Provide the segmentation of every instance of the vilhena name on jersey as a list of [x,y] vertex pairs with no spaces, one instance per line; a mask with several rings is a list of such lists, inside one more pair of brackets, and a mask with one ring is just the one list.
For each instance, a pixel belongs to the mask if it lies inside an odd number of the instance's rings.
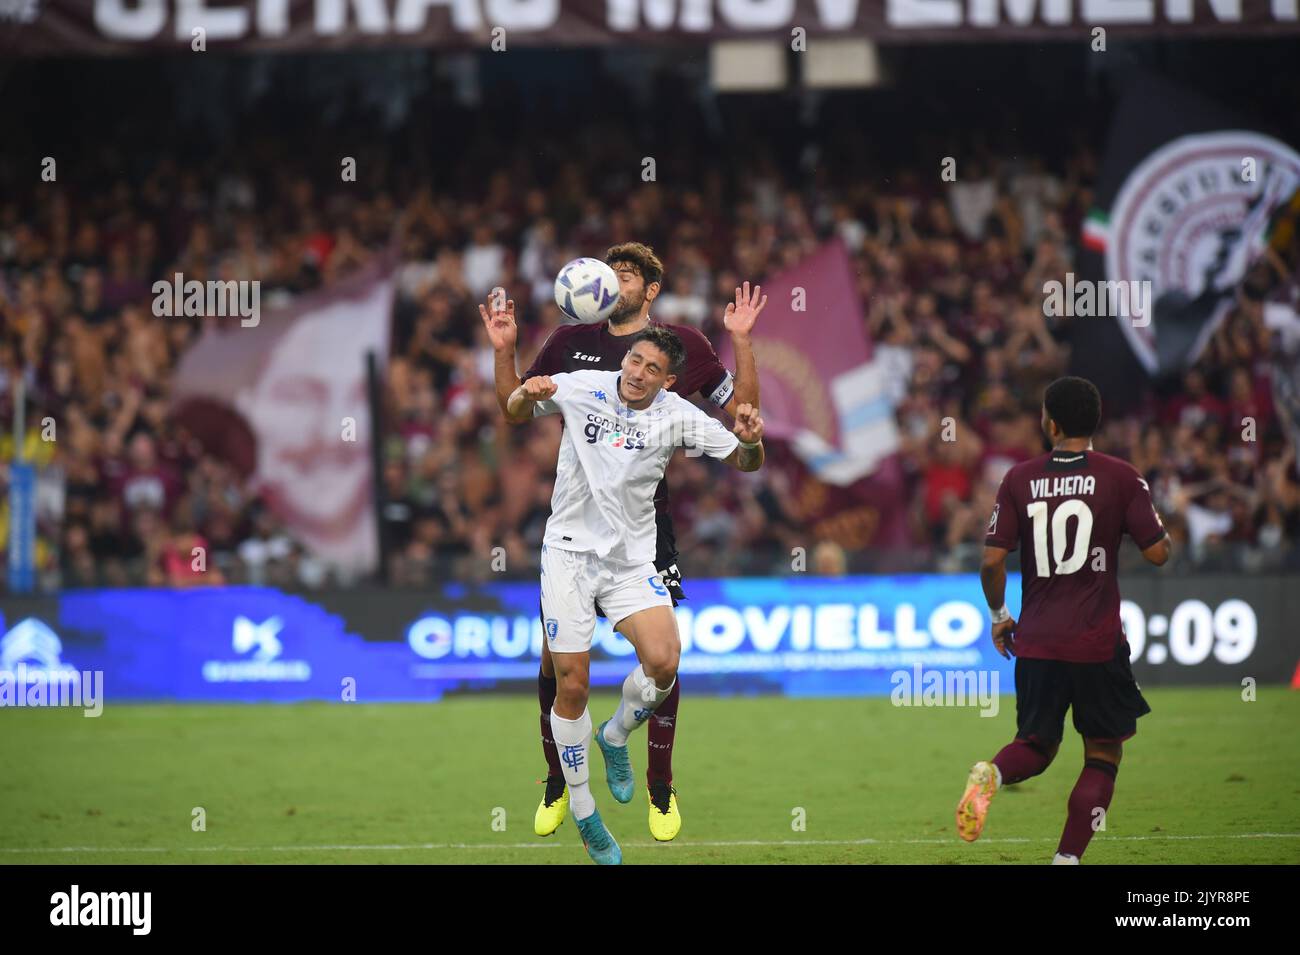
[[1023,659],[1053,659],[1081,663],[1110,662],[1123,638],[1117,568],[1120,540],[1127,533],[1143,551],[1166,535],[1152,502],[1149,486],[1131,464],[1099,452],[1057,450],[1011,467],[1003,479],[985,540],[988,546],[1021,551],[1022,607],[1015,633],[1016,655]]
[[1040,499],[1068,496],[1089,495],[1095,494],[1096,482],[1092,475],[1070,475],[1061,477],[1035,479],[1030,481],[1030,493],[1033,498]]

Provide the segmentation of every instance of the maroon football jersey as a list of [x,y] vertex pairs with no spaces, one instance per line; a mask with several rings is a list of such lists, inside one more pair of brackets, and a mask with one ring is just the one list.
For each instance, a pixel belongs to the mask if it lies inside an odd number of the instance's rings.
[[[574,324],[560,326],[553,331],[524,375],[523,380],[540,375],[550,375],[586,369],[618,371],[633,336],[614,336],[608,330],[606,322],[594,325]],[[683,366],[670,390],[685,397],[699,393],[719,407],[725,407],[734,390],[733,376],[721,363],[707,337],[693,327],[656,322],[652,319],[650,324],[666,328],[676,333],[682,342],[686,353]],[[665,512],[668,504],[666,479],[657,488],[655,498],[656,511]]]
[[1014,636],[1015,653],[1019,657],[1080,662],[1107,662],[1113,658],[1117,643],[1123,636],[1119,613],[1120,599],[1116,563],[1122,535],[1126,533],[1144,550],[1164,538],[1166,532],[1153,505],[1149,488],[1135,468],[1120,459],[1094,451],[1055,451],[1011,467],[1002,481],[986,535],[986,545],[1015,550],[1021,544],[1022,607]]
[[[633,336],[615,336],[608,331],[608,323],[603,322],[595,325],[573,324],[560,326],[552,332],[523,378],[592,369],[618,371]],[[687,398],[698,392],[719,407],[724,407],[733,393],[733,377],[721,363],[708,339],[694,327],[655,322],[652,318],[649,324],[669,329],[678,335],[685,349],[685,361],[671,390]]]

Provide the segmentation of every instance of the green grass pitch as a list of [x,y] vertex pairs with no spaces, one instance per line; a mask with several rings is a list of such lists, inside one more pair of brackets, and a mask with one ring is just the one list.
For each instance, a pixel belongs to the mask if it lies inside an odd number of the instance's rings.
[[[531,821],[543,787],[534,696],[467,697],[427,705],[108,705],[97,720],[73,710],[2,710],[0,718],[0,863],[588,863],[571,817],[550,839],[535,837]],[[707,698],[690,696],[688,685],[681,711],[674,771],[685,826],[674,844],[656,845],[648,834],[644,789],[626,806],[616,805],[604,783],[602,758],[593,750],[593,792],[629,863],[1047,863],[1052,857],[1083,755],[1070,728],[1057,760],[1044,775],[998,793],[981,841],[967,846],[955,836],[952,816],[971,762],[991,756],[1014,732],[1014,698],[1004,697],[997,717],[981,718],[976,709],[896,708],[886,699]],[[1262,685],[1256,702],[1243,702],[1237,687],[1213,688],[1148,690],[1153,710],[1127,745],[1105,831],[1095,837],[1084,863],[1300,863],[1300,692]],[[644,777],[645,732],[632,739],[633,768]],[[612,690],[592,699],[597,724],[615,706]],[[191,829],[196,806],[206,813],[206,832]]]

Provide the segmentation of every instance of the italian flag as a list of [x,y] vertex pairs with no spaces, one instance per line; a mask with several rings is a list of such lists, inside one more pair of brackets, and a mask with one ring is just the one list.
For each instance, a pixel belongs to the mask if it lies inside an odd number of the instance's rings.
[[1109,218],[1106,212],[1100,209],[1093,209],[1088,215],[1083,225],[1082,232],[1083,245],[1090,250],[1099,253],[1104,253],[1108,244],[1109,234]]

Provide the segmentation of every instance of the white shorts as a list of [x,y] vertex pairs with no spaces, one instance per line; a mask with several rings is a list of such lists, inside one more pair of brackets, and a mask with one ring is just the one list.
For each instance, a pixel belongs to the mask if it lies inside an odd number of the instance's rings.
[[589,651],[593,640],[596,619],[595,606],[598,602],[601,610],[614,626],[638,611],[657,606],[672,606],[672,600],[661,576],[650,561],[640,564],[611,564],[598,558],[594,553],[570,551],[544,545],[541,557],[541,601],[544,630],[550,651],[564,653]]

